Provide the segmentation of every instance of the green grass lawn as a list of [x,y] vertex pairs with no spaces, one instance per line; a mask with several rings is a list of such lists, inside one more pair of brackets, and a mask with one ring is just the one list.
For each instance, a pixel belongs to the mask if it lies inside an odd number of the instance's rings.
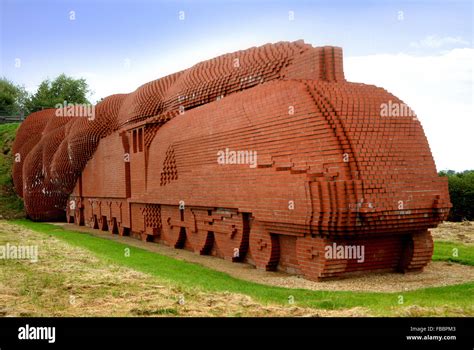
[[[124,266],[156,276],[165,282],[183,289],[196,288],[204,291],[240,293],[248,295],[263,303],[288,304],[289,296],[293,297],[296,305],[301,306],[325,309],[343,309],[355,307],[366,307],[375,315],[392,315],[403,314],[403,310],[413,306],[424,308],[440,308],[448,310],[441,314],[452,315],[452,310],[461,310],[461,315],[474,315],[473,299],[474,293],[474,283],[424,289],[413,291],[391,293],[327,291],[315,291],[268,286],[237,279],[221,272],[215,271],[199,265],[175,259],[118,242],[105,239],[85,233],[71,231],[49,224],[32,222],[27,220],[15,220],[11,222],[42,233],[50,235],[74,245],[87,249],[100,258],[115,264]],[[442,242],[436,243],[434,256],[436,260],[454,261],[470,265],[474,265],[474,248],[466,245]],[[459,248],[458,258],[452,257],[452,248]],[[420,315],[430,315],[430,310],[424,312]],[[402,300],[399,296],[403,296],[403,303],[398,303]],[[130,252],[128,257],[126,252]],[[415,316],[419,314],[409,314]]]
[[466,265],[474,266],[474,246],[457,243],[449,242],[441,242],[437,241],[439,242],[435,242],[435,247],[433,257],[432,259],[435,261],[448,261]]

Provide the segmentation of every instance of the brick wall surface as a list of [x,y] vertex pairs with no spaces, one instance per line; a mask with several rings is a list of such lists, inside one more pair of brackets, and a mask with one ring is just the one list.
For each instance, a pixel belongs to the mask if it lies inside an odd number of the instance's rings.
[[[52,109],[31,114],[19,129],[13,150],[22,156],[13,166],[14,187],[24,199],[28,215],[35,220],[55,220],[64,218],[77,224],[135,237],[234,261],[243,261],[265,270],[283,270],[317,280],[370,271],[412,271],[422,269],[431,259],[433,244],[428,229],[446,218],[450,205],[446,182],[437,176],[436,169],[424,132],[416,116],[403,102],[382,88],[344,81],[342,50],[336,47],[315,47],[299,42],[270,44],[221,56],[198,64],[188,69],[145,84],[132,93],[110,96],[95,106],[95,119],[57,117]],[[349,249],[341,256],[328,256],[328,250],[335,247],[357,248],[364,253],[363,259],[348,256]],[[241,152],[241,164],[233,164],[232,158],[218,158],[223,153]],[[389,115],[382,113],[383,106],[400,107]]]

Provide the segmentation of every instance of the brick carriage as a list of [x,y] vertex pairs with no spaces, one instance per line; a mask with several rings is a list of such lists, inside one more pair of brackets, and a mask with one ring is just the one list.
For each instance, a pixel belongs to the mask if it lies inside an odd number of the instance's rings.
[[[265,270],[280,269],[316,280],[364,271],[421,270],[431,259],[433,244],[429,229],[445,219],[450,206],[446,181],[438,177],[428,144],[419,121],[410,113],[381,117],[381,105],[401,105],[402,101],[381,88],[345,81],[342,69],[342,49],[334,47],[315,48],[301,42],[273,44],[225,55],[199,64],[189,69],[144,85],[131,94],[111,96],[97,105],[96,120],[87,122],[64,118],[61,125],[53,128],[54,117],[30,116],[21,127],[19,134],[36,120],[43,133],[21,164],[14,164],[15,185],[31,186],[33,175],[46,168],[42,186],[53,187],[52,191],[42,195],[54,204],[45,206],[38,201],[41,191],[23,193],[28,214],[36,220],[53,219],[52,210],[67,207],[68,221],[124,235],[129,235],[230,260],[247,262]],[[217,154],[226,149],[256,152],[256,164],[219,164]],[[352,257],[328,258],[326,248],[335,244],[341,246],[364,246],[363,262]],[[45,154],[48,137],[58,145],[52,155]]]

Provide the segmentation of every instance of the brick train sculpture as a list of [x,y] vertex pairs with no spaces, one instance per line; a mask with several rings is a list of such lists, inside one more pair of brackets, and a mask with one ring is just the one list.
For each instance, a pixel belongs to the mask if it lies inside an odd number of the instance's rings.
[[[396,97],[379,87],[346,81],[343,74],[342,51],[339,47],[314,47],[299,41],[272,44],[224,55],[198,64],[188,69],[145,84],[132,93],[109,96],[95,106],[95,117],[57,116],[57,110],[49,109],[31,114],[20,127],[13,150],[17,157],[13,170],[15,189],[23,197],[27,214],[33,220],[63,220],[122,235],[127,235],[237,262],[246,262],[264,270],[282,270],[316,280],[368,271],[419,271],[432,259],[433,241],[428,230],[446,218],[450,205],[446,180],[438,177],[426,137],[416,116]],[[383,106],[388,106],[388,113],[383,113]]]

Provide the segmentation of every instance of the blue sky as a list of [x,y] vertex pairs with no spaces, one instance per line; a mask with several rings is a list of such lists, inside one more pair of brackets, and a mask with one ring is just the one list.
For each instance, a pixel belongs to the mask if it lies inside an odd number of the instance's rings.
[[[188,67],[200,61],[224,53],[272,42],[303,39],[314,46],[334,45],[343,47],[345,60],[344,67],[348,80],[374,84],[385,88],[407,102],[418,114],[427,134],[439,169],[474,169],[474,158],[470,153],[474,148],[470,135],[466,130],[473,131],[473,82],[472,71],[473,49],[473,1],[224,1],[80,0],[0,0],[0,75],[26,87],[30,91],[34,91],[43,79],[65,73],[72,76],[86,78],[93,91],[90,96],[92,102],[114,93],[129,92],[146,82]],[[185,20],[179,20],[180,11],[184,11]],[[290,11],[294,12],[294,19],[290,21]]]

